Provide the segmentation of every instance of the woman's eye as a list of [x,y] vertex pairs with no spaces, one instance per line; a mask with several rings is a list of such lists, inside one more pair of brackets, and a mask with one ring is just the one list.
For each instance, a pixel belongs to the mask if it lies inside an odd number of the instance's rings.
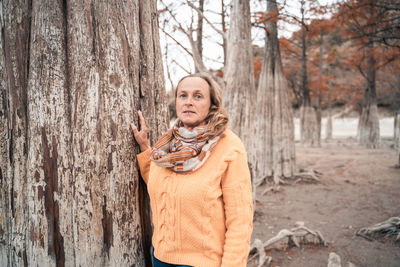
[[200,99],[201,97],[201,95],[195,95],[196,100],[197,99]]
[[179,96],[182,98],[186,97],[186,94],[180,94]]

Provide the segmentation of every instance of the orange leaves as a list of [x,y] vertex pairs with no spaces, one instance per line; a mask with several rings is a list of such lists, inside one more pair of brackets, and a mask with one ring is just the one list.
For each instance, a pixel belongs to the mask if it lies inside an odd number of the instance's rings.
[[252,19],[253,17],[254,24],[259,24],[267,22],[277,22],[278,20],[279,14],[277,10],[276,10],[268,12],[258,11],[257,11],[252,14]]
[[217,77],[223,78],[224,74],[221,70],[217,70],[215,74]]
[[309,31],[307,33],[309,37],[320,36],[322,32],[322,34],[326,34],[333,30],[337,29],[340,25],[337,21],[332,20],[328,19],[315,19],[311,21],[311,22],[308,26]]
[[257,59],[254,59],[253,61],[253,65],[254,75],[255,79],[259,79],[261,73],[262,67],[262,61]]

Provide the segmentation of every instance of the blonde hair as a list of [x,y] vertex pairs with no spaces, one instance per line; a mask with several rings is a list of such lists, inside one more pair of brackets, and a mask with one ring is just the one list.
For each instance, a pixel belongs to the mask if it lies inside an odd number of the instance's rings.
[[209,86],[210,92],[210,97],[211,103],[209,112],[206,118],[205,118],[207,130],[211,137],[213,137],[222,134],[228,125],[228,116],[226,111],[223,107],[222,104],[221,89],[217,82],[213,79],[211,75],[207,73],[195,73],[182,77],[178,83],[175,92],[175,99],[177,96],[177,90],[179,86],[180,82],[186,78],[193,77],[197,77],[201,78],[207,82]]

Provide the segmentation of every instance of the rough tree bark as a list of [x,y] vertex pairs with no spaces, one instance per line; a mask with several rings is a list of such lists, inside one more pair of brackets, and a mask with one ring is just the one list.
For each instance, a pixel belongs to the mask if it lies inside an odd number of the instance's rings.
[[132,135],[128,124],[136,117],[136,110],[141,109],[146,116],[153,141],[167,126],[163,76],[159,43],[156,1],[142,1],[132,2],[118,1],[97,3],[89,1],[0,1],[1,20],[0,57],[1,82],[0,87],[0,142],[1,146],[0,163],[0,266],[148,266],[150,262],[149,248],[150,220],[139,178]]
[[358,125],[358,140],[360,144],[365,146],[368,148],[378,148],[380,139],[379,119],[378,114],[376,95],[376,76],[375,61],[373,51],[373,44],[366,46],[367,54],[367,68],[364,74],[366,85],[363,104],[361,114]]
[[400,110],[399,110],[395,112],[394,121],[394,144],[396,151],[397,149],[398,155],[398,161],[397,165],[400,169]]
[[230,18],[230,27],[228,31],[227,52],[227,57],[224,78],[225,87],[223,91],[224,106],[226,107],[229,114],[230,123],[230,127],[235,133],[239,135],[246,147],[249,158],[249,162],[252,163],[253,170],[255,166],[255,151],[252,142],[255,138],[255,131],[253,115],[255,110],[254,99],[256,95],[254,85],[253,56],[251,42],[251,32],[250,9],[249,0],[233,0]]
[[302,104],[300,108],[300,138],[302,143],[305,143],[313,146],[318,144],[318,129],[316,113],[314,108],[312,107],[311,102],[310,92],[308,87],[307,64],[307,56],[306,31],[306,27],[304,19],[305,7],[305,1],[303,0],[301,2],[301,22],[302,26],[301,33],[301,41],[302,57],[301,55],[302,64],[301,73],[302,73],[301,77]]
[[[277,34],[277,28],[276,21],[265,23],[266,32],[263,65],[259,81],[259,85],[257,91],[257,107],[256,111],[257,117],[257,158],[262,159],[258,163],[256,173],[256,177],[262,179],[273,176],[275,182],[279,182],[281,177],[291,177],[295,171],[295,156],[294,133],[293,115],[287,87],[287,82],[283,70]],[[267,13],[278,12],[276,0],[272,0],[267,2]]]

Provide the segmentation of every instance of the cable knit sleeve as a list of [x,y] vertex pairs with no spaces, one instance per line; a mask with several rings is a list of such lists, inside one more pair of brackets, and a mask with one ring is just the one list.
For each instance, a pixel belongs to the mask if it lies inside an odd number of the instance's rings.
[[235,150],[226,161],[228,166],[221,180],[226,222],[226,228],[224,250],[221,267],[233,266],[237,267],[246,266],[250,243],[250,239],[252,231],[253,210],[252,201],[252,190],[250,173],[248,167],[247,157],[245,152],[240,150]]
[[148,149],[141,153],[137,155],[137,159],[139,164],[140,174],[141,172],[142,177],[146,184],[147,184],[149,177],[150,165],[151,159],[150,161],[151,148],[148,148]]

